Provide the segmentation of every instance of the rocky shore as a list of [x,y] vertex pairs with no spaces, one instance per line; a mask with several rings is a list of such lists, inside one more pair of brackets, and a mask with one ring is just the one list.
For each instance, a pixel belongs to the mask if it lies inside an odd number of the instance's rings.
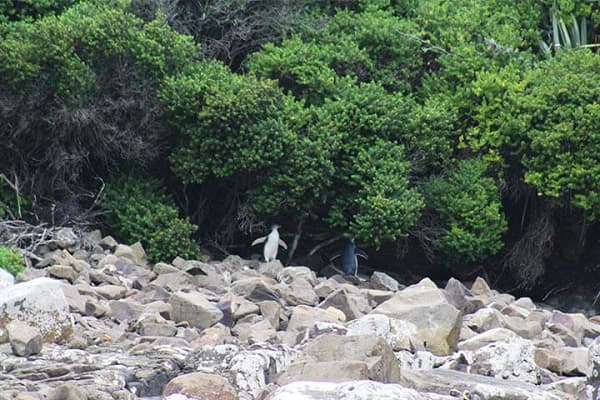
[[467,287],[453,278],[442,288],[427,278],[406,288],[385,273],[375,272],[366,283],[346,276],[319,277],[308,267],[283,267],[279,261],[264,263],[232,256],[220,261],[174,260],[170,263],[148,264],[141,244],[124,245],[95,231],[80,237],[65,227],[50,244],[39,248],[29,267],[15,278],[0,269],[0,400],[138,399],[143,398],[238,400],[333,399],[493,399],[538,400],[597,399],[600,368],[600,317],[565,313],[535,304],[532,300],[496,292],[481,277]]

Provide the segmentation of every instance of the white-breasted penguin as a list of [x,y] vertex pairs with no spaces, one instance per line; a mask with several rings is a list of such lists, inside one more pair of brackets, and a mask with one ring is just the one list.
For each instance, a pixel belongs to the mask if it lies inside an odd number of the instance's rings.
[[368,255],[363,251],[356,247],[355,242],[353,238],[348,238],[345,243],[343,248],[340,252],[333,255],[330,259],[331,261],[338,257],[341,257],[342,268],[345,274],[357,276],[358,272],[358,261],[357,256],[363,257],[364,259],[368,259]]
[[278,229],[281,226],[277,225],[273,225],[272,230],[270,234],[266,236],[258,238],[252,242],[252,246],[265,242],[263,250],[263,254],[266,262],[268,262],[276,259],[279,245],[280,246],[287,250],[287,245],[284,241],[280,239]]

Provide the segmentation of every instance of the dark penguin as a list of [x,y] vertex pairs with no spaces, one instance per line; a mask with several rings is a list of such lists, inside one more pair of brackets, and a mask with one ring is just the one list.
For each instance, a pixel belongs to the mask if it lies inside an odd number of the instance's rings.
[[345,243],[343,248],[340,253],[336,254],[330,258],[330,261],[338,257],[341,257],[342,268],[344,273],[350,275],[357,275],[358,271],[358,261],[357,256],[363,257],[364,259],[368,259],[368,255],[363,251],[356,247],[355,242],[353,238],[348,238]]

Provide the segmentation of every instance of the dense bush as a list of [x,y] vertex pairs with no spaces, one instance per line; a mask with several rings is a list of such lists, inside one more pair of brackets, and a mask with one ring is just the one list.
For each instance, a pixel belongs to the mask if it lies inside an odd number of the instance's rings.
[[25,265],[22,254],[17,249],[10,247],[4,246],[0,246],[0,268],[4,269],[14,275],[16,275],[25,269]]
[[457,168],[442,176],[432,176],[426,184],[425,190],[427,202],[441,218],[442,223],[438,235],[434,240],[434,245],[443,256],[444,262],[455,263],[470,262],[484,259],[488,256],[496,254],[503,246],[502,237],[507,228],[507,223],[501,208],[500,194],[493,179],[486,176],[487,165],[482,160],[462,160]]
[[136,177],[119,178],[107,187],[106,196],[103,202],[103,206],[107,211],[107,221],[110,227],[120,239],[129,243],[140,241],[144,245],[148,259],[154,262],[163,261],[171,261],[174,257],[195,258],[199,257],[199,250],[196,243],[191,239],[191,235],[197,230],[197,226],[190,223],[187,219],[179,217],[178,209],[159,181],[155,180]]
[[89,189],[95,177],[105,175],[124,163],[147,165],[164,156],[169,137],[161,120],[161,111],[154,92],[166,74],[173,73],[186,66],[198,52],[190,37],[175,34],[161,18],[145,23],[130,12],[126,1],[105,1],[84,1],[56,15],[45,16],[30,23],[19,22],[3,24],[0,28],[0,123],[7,132],[0,143],[0,150],[4,156],[0,163],[0,170],[15,169],[24,188],[36,194],[39,200],[83,193],[81,187]]

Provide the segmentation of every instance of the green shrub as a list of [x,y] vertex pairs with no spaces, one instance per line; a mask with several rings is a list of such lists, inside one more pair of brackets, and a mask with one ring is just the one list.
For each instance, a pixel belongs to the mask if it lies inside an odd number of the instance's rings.
[[11,274],[16,275],[25,269],[25,264],[22,256],[18,249],[11,247],[4,246],[0,246],[0,268],[4,269],[11,273]]
[[193,225],[186,219],[179,218],[178,210],[172,198],[166,194],[164,188],[159,181],[151,179],[140,179],[128,176],[118,179],[107,187],[106,195],[103,205],[108,212],[107,222],[120,240],[131,242],[139,241],[144,244],[149,261],[155,262],[169,260],[177,256],[188,258],[197,258],[199,254],[198,245],[189,237],[197,230],[197,226]]
[[433,208],[440,217],[442,222],[438,235],[434,240],[434,245],[449,263],[471,262],[483,259],[488,256],[496,254],[503,246],[501,238],[507,228],[507,223],[501,208],[500,195],[493,178],[485,176],[488,164],[478,159],[461,160],[456,169],[449,172],[443,176],[435,176],[429,179],[425,187],[427,205]]

